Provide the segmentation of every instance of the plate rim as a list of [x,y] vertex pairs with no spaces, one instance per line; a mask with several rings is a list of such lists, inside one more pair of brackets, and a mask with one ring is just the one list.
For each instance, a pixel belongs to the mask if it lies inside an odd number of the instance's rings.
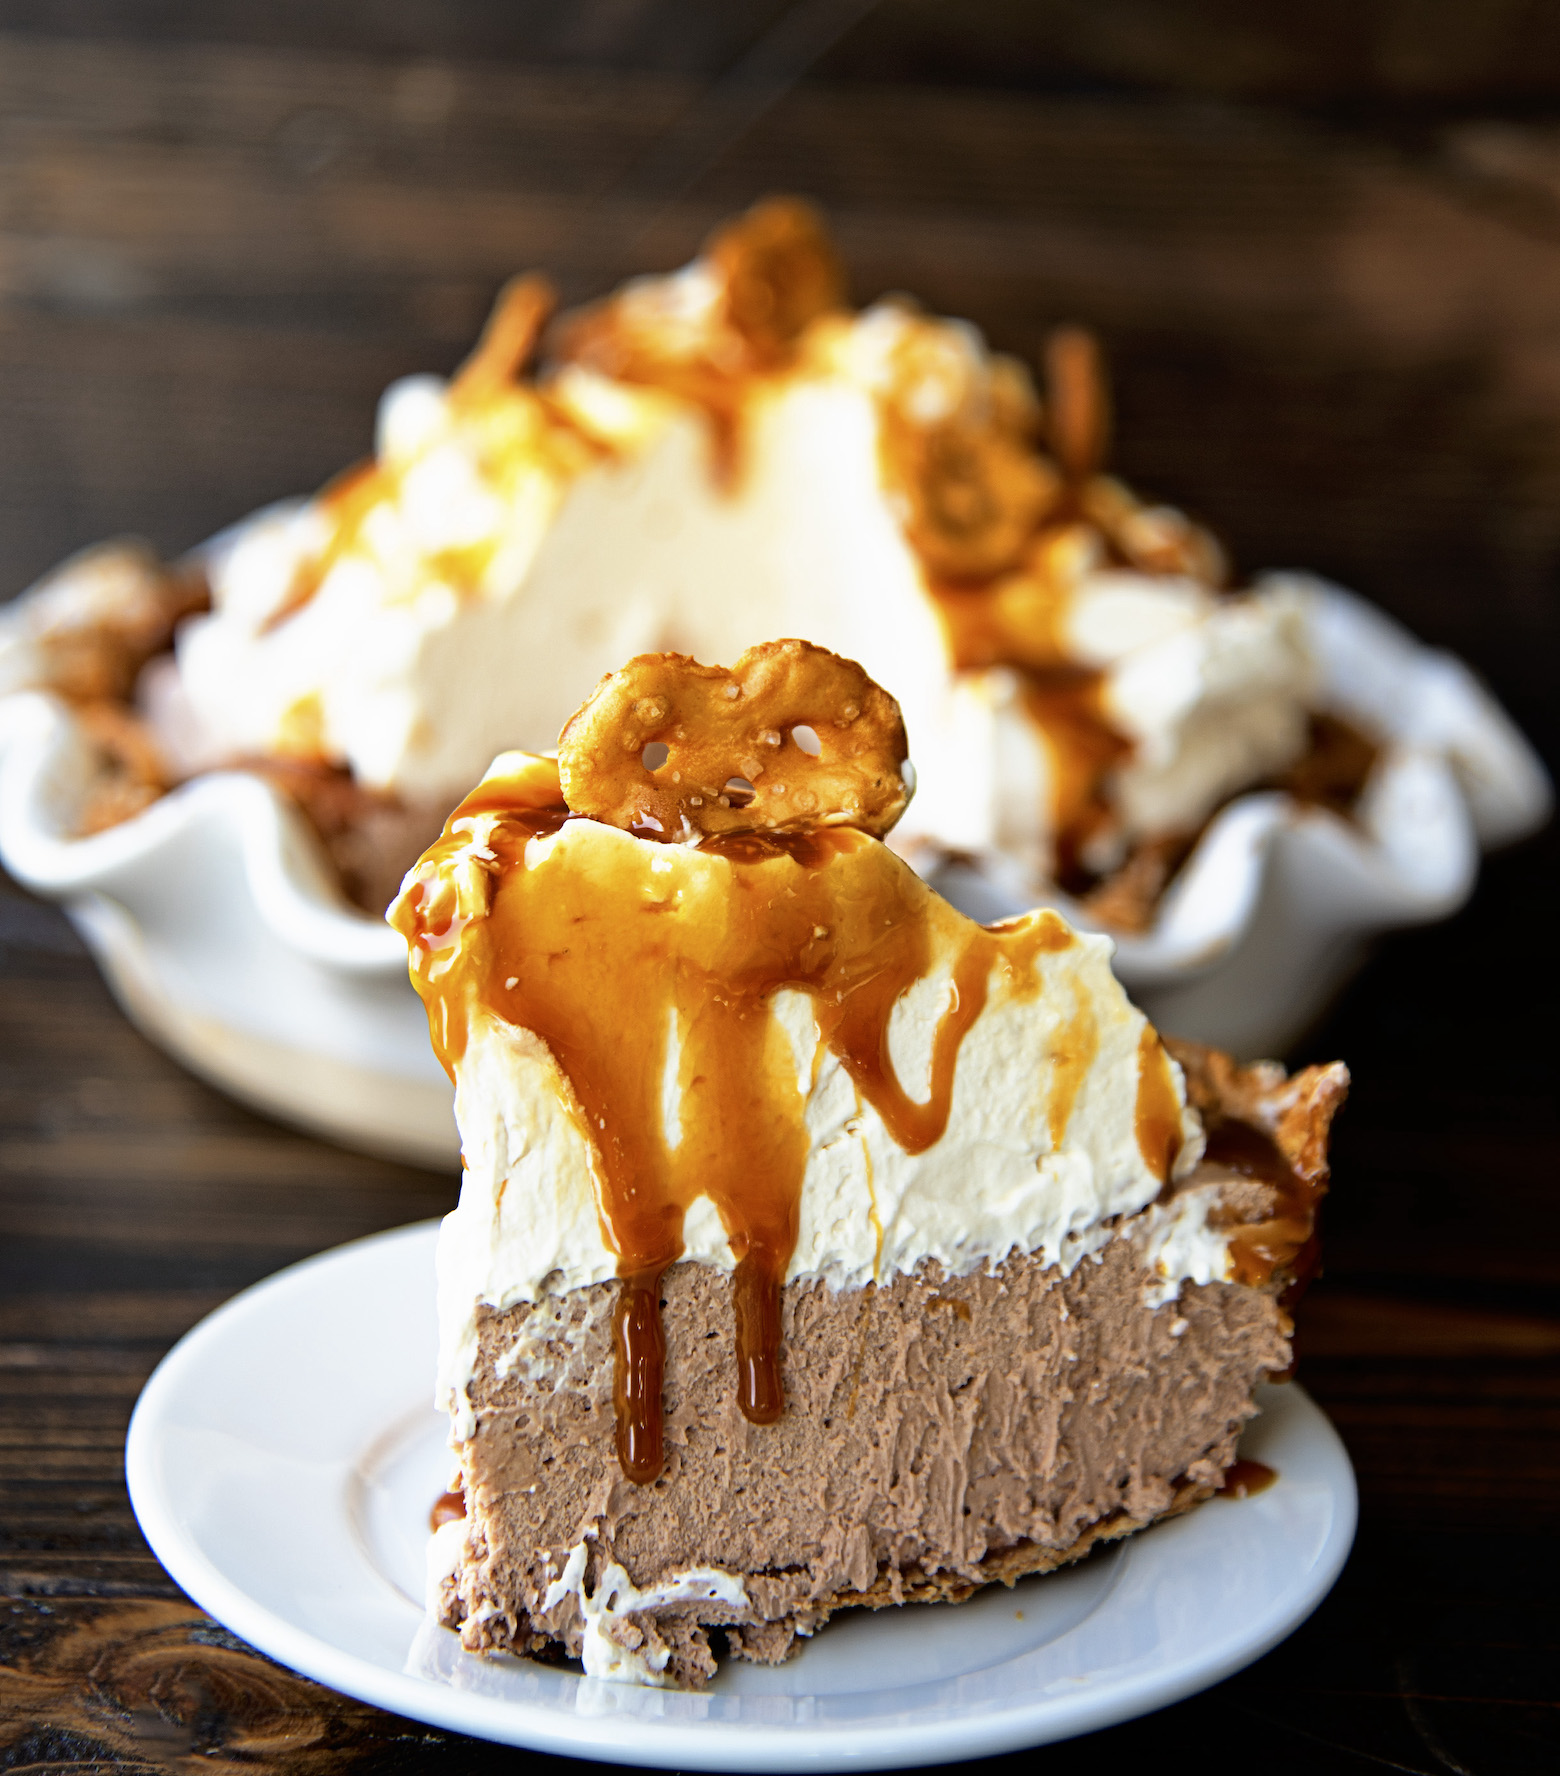
[[1299,1591],[1251,1632],[1122,1680],[1112,1688],[1077,1697],[1044,1696],[922,1724],[687,1722],[606,1713],[565,1715],[538,1704],[444,1687],[335,1646],[252,1597],[183,1531],[157,1468],[157,1439],[169,1409],[181,1400],[180,1382],[211,1340],[223,1336],[273,1293],[296,1288],[308,1273],[358,1263],[400,1244],[433,1244],[440,1222],[432,1219],[374,1233],[302,1259],[243,1289],[196,1323],[162,1358],[137,1398],[126,1439],[125,1469],[133,1512],[157,1560],[192,1601],[265,1655],[343,1694],[450,1732],[564,1756],[665,1768],[770,1771],[901,1768],[994,1755],[1078,1736],[1145,1715],[1210,1687],[1259,1658],[1295,1630],[1331,1590],[1352,1548],[1358,1517],[1357,1489],[1348,1455],[1331,1422],[1297,1383],[1286,1384],[1314,1421],[1310,1430],[1330,1446],[1333,1516],[1322,1549]]

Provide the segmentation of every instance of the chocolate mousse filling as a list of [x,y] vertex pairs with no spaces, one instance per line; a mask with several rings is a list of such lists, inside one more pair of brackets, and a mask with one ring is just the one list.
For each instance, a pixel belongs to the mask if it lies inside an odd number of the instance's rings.
[[[741,1580],[743,1604],[687,1598],[620,1613],[606,1629],[676,1684],[699,1685],[716,1670],[708,1630],[721,1629],[732,1655],[775,1663],[842,1608],[965,1598],[982,1585],[1047,1571],[1210,1497],[1222,1484],[1259,1380],[1289,1368],[1289,1324],[1276,1283],[1184,1285],[1177,1300],[1151,1310],[1144,1293],[1153,1283],[1127,1221],[1099,1254],[1065,1274],[1028,1254],[952,1279],[931,1266],[879,1286],[836,1292],[820,1281],[786,1285],[779,1298],[785,1414],[761,1427],[744,1417],[730,1381],[735,1354],[727,1278],[704,1264],[674,1263],[660,1280],[664,1336],[664,1468],[652,1486],[630,1484],[617,1463],[611,1283],[500,1311],[482,1309],[473,1383],[476,1434],[461,1448],[469,1523],[464,1561],[439,1592],[439,1614],[471,1650],[582,1654],[587,1602],[599,1598],[615,1563],[643,1595],[693,1569],[712,1568]],[[591,1524],[581,1582],[560,1596],[557,1588],[583,1524]]]

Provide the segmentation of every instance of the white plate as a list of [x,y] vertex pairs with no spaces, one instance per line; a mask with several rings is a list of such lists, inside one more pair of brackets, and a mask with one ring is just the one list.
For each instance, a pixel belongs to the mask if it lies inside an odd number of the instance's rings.
[[359,1242],[292,1267],[238,1296],[194,1329],[163,1361],[144,1390],[130,1426],[126,1467],[136,1515],[157,1556],[192,1599],[265,1653],[340,1691],[443,1728],[552,1752],[680,1769],[817,1770],[894,1767],[978,1757],[1083,1733],[1159,1708],[1221,1679],[1269,1649],[1307,1616],[1335,1581],[1355,1533],[1356,1493],[1347,1455],[1321,1411],[1295,1386],[1268,1389],[1241,1451],[1278,1469],[1279,1482],[1253,1499],[1216,1501],[1061,1572],[990,1590],[963,1604],[914,1606],[838,1618],[792,1662],[774,1669],[731,1663],[702,1695],[613,1685],[519,1659],[467,1656],[452,1633],[427,1625],[420,1604],[427,1512],[449,1477],[443,1418],[431,1410],[436,1341],[432,1263],[437,1225],[424,1223]]

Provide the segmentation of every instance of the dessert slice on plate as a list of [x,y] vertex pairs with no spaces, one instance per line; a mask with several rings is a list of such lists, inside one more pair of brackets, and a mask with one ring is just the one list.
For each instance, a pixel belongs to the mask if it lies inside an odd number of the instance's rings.
[[1169,1051],[1109,972],[1110,945],[1045,910],[987,928],[954,911],[882,842],[909,799],[899,707],[858,666],[804,642],[753,647],[727,672],[675,655],[645,655],[605,678],[563,731],[558,756],[503,754],[410,875],[392,912],[455,1090],[467,1171],[440,1243],[441,1392],[461,1470],[432,1547],[431,1605],[471,1649],[572,1654],[593,1674],[655,1684],[704,1682],[722,1642],[732,1656],[777,1661],[840,1608],[965,1597],[982,1585],[1052,1568],[1208,1497],[1222,1482],[1258,1381],[1289,1368],[1290,1294],[1311,1268],[1329,1122],[1347,1087],[1345,1069],[1241,1068],[1206,1050]]

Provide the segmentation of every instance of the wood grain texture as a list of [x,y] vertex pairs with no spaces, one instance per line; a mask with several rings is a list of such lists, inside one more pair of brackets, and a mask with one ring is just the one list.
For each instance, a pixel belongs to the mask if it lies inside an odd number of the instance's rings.
[[[546,264],[576,297],[686,253],[713,218],[769,188],[804,189],[830,206],[860,296],[908,287],[1029,355],[1058,318],[1097,323],[1116,363],[1122,468],[1221,526],[1246,566],[1301,562],[1336,574],[1474,660],[1556,757],[1553,686],[1560,599],[1560,47],[1541,10],[1507,0],[1465,10],[1406,0],[1288,9],[1268,1],[939,6],[888,0],[691,186],[658,193],[641,171],[663,134],[784,8],[684,7],[672,32],[664,1],[389,6],[27,0],[0,21],[0,594],[97,536],[133,529],[178,550],[264,500],[311,487],[367,447],[376,393],[393,374],[452,364],[510,270]],[[1299,1058],[1344,1054],[1358,1083],[1338,1131],[1326,1270],[1303,1319],[1303,1374],[1350,1444],[1365,1500],[1361,1544],[1337,1592],[1285,1646],[1201,1699],[1044,1756],[1061,1773],[1132,1759],[1173,1776],[1233,1744],[1262,1771],[1548,1772],[1560,1762],[1554,1594],[1560,1568],[1560,1215],[1553,1003],[1555,838],[1490,864],[1474,904],[1450,925],[1389,941]],[[210,1307],[283,1264],[352,1237],[444,1211],[454,1181],[352,1156],[263,1122],[187,1077],[124,1024],[60,913],[0,891],[0,1770],[306,1772],[512,1769],[516,1755],[395,1720],[278,1670],[183,1601],[140,1539],[123,1486],[122,1439],[137,1390],[163,1351]]]

